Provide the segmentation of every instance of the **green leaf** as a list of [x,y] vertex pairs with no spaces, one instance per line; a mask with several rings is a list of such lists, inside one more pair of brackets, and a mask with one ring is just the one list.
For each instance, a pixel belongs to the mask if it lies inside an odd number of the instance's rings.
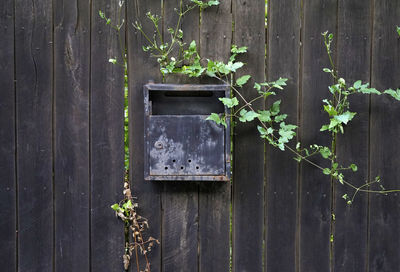
[[[356,91],[360,93],[367,94],[375,94],[380,95],[381,93],[377,90],[374,88],[369,88],[369,83],[365,83],[367,84],[363,84],[358,87],[360,88],[356,88]],[[358,83],[357,84],[357,85],[359,84],[358,81],[355,83],[354,84]],[[354,88],[354,85],[353,86]]]
[[399,36],[400,36],[400,27],[398,26],[396,26],[396,30]]
[[266,138],[266,135],[273,135],[274,129],[270,127],[269,126],[266,130],[265,128],[261,126],[257,126],[257,128],[260,133],[262,138]]
[[280,125],[279,133],[280,137],[278,141],[280,143],[288,143],[296,134],[296,132],[294,131],[297,127],[297,126],[289,124],[285,124],[285,122],[281,122]]
[[241,87],[248,82],[248,80],[252,77],[249,75],[245,75],[241,77],[236,80],[236,84],[240,87]]
[[331,169],[327,168],[324,168],[323,170],[323,174],[328,175],[332,174],[331,173]]
[[267,131],[264,127],[260,126],[257,126],[257,128],[260,134],[261,134],[261,138],[262,137],[266,135],[267,135]]
[[206,118],[206,120],[210,120],[213,121],[219,125],[221,124],[225,126],[226,128],[227,126],[227,125],[224,117],[220,118],[220,116],[216,113],[211,113],[211,115]]
[[131,200],[129,200],[123,204],[123,208],[126,209],[131,209],[133,206],[131,202]]
[[360,92],[366,94],[374,94],[379,95],[382,93],[377,90],[378,89],[372,88],[363,88],[365,89],[360,89]]
[[281,114],[283,115],[279,115],[274,118],[274,121],[278,123],[279,123],[287,118],[287,114]]
[[247,111],[246,109],[242,109],[240,112],[240,114],[239,121],[244,122],[248,122],[252,121],[256,118],[260,116],[259,114],[253,111]]
[[189,47],[189,51],[196,52],[197,52],[197,48],[196,41],[194,40],[190,43]]
[[262,122],[270,122],[272,121],[271,116],[271,115],[270,111],[261,110],[263,111],[258,111],[259,114],[258,119]]
[[293,159],[300,163],[302,160],[302,158],[300,157],[294,157]]
[[358,170],[358,169],[357,165],[353,164],[351,164],[350,167],[354,173],[355,172]]
[[324,131],[329,130],[329,125],[323,125],[320,130],[320,131]]
[[122,210],[118,204],[116,203],[112,205],[111,208],[115,211],[117,212]]
[[334,118],[341,123],[347,124],[347,123],[353,119],[356,114],[357,113],[347,111],[346,112],[340,115],[335,116]]
[[219,1],[215,0],[211,1],[208,1],[208,6],[214,6],[219,5]]
[[338,176],[338,179],[341,184],[344,185],[344,178],[343,174],[340,173]]
[[362,81],[360,80],[356,81],[353,85],[353,86],[355,89],[359,89],[362,85]]
[[232,45],[231,52],[231,53],[238,54],[244,53],[247,52],[247,48],[249,48],[245,46],[243,47],[239,47],[238,49],[237,45]]
[[226,66],[227,69],[233,72],[236,72],[236,70],[242,67],[243,67],[244,63],[240,62],[229,62]]
[[261,85],[259,83],[255,82],[254,84],[254,88],[258,91],[261,91]]
[[322,157],[326,159],[328,159],[332,154],[329,148],[328,147],[324,147],[319,150],[319,151]]
[[235,97],[231,98],[219,98],[219,99],[223,104],[229,108],[233,108],[235,106],[239,105],[239,102],[237,98]]
[[284,88],[281,86],[285,86],[287,85],[286,82],[288,79],[286,78],[280,78],[277,80],[269,83],[267,83],[271,86],[275,88],[283,90],[282,89]]
[[270,110],[272,116],[273,116],[277,115],[280,111],[280,108],[281,100],[276,100],[278,101],[274,102]]
[[384,93],[387,94],[388,94],[397,100],[399,100],[400,102],[400,89],[397,89],[396,91],[392,89],[387,89],[389,90],[385,90]]
[[231,71],[228,66],[228,65],[225,64],[221,62],[215,62],[216,68],[216,70],[220,73],[224,74],[225,75],[229,74]]
[[328,116],[333,116],[337,115],[337,112],[333,106],[329,104],[330,105],[325,105],[323,106],[326,113],[327,112],[330,115]]
[[285,147],[284,143],[280,142],[277,144],[277,146],[278,148],[283,151],[285,150]]
[[332,70],[328,68],[323,68],[323,72],[330,73],[332,73]]

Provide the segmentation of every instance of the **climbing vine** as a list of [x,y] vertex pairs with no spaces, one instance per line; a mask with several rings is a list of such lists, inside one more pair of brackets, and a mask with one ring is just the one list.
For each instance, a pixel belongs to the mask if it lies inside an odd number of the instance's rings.
[[[329,73],[333,80],[333,84],[327,87],[331,96],[322,100],[322,110],[329,116],[329,122],[321,127],[320,132],[329,134],[330,144],[326,145],[312,144],[304,147],[300,142],[294,143],[297,126],[286,121],[288,115],[281,112],[280,107],[282,101],[274,99],[270,107],[262,110],[253,109],[253,103],[259,100],[265,101],[272,99],[279,92],[283,91],[289,79],[281,78],[268,82],[254,82],[254,98],[246,99],[242,94],[241,89],[249,84],[252,75],[235,76],[236,72],[246,65],[236,57],[247,53],[247,47],[232,46],[230,59],[226,62],[202,58],[198,52],[195,40],[187,44],[183,40],[184,33],[181,28],[182,17],[195,8],[203,10],[209,7],[219,5],[219,1],[210,1],[190,0],[190,4],[186,5],[181,0],[176,11],[178,18],[176,27],[167,27],[168,41],[164,39],[161,29],[161,16],[147,12],[146,17],[154,27],[154,34],[150,35],[144,31],[140,22],[136,22],[131,26],[143,35],[147,43],[142,49],[156,59],[159,64],[163,79],[170,74],[179,74],[191,77],[210,77],[230,86],[231,92],[231,97],[220,98],[221,103],[232,110],[229,115],[212,113],[207,119],[226,127],[228,121],[241,122],[257,122],[257,129],[260,137],[272,146],[284,151],[290,151],[298,163],[305,162],[317,168],[325,175],[330,176],[329,181],[335,181],[349,189],[342,197],[348,204],[352,204],[357,194],[361,192],[370,193],[386,194],[400,190],[385,189],[379,176],[367,181],[360,186],[355,185],[346,179],[347,174],[359,170],[355,162],[344,166],[338,159],[336,153],[338,146],[337,138],[344,133],[351,122],[358,114],[351,109],[349,97],[360,95],[388,95],[395,99],[400,101],[400,89],[388,89],[381,92],[360,80],[350,83],[340,77],[333,61],[331,46],[333,39],[333,34],[326,32],[322,33],[324,44],[330,64],[330,68],[322,68],[323,72]],[[121,46],[121,56],[109,60],[112,64],[124,66],[125,70],[125,157],[126,174],[123,193],[125,198],[120,202],[111,206],[118,217],[124,222],[125,230],[125,251],[123,256],[124,266],[128,271],[131,258],[135,256],[137,271],[140,272],[139,254],[143,255],[146,263],[144,272],[150,272],[150,264],[147,254],[158,241],[152,237],[145,238],[144,232],[148,227],[148,221],[137,213],[137,204],[133,199],[128,176],[129,160],[127,113],[128,76],[126,50]],[[119,1],[120,10],[117,22],[113,23],[103,12],[99,12],[100,17],[118,33],[118,38],[122,46],[120,31],[126,22],[120,16],[124,1]],[[329,163],[329,167],[324,167],[313,160],[318,155]],[[400,27],[397,27],[397,32],[400,37]]]
[[[149,44],[142,49],[148,52],[157,59],[163,77],[169,74],[180,74],[195,77],[206,76],[217,79],[222,83],[230,85],[232,96],[228,98],[220,98],[221,102],[233,112],[229,115],[212,113],[207,119],[215,122],[220,125],[227,126],[227,122],[232,119],[241,122],[258,122],[257,128],[261,138],[265,139],[269,144],[283,151],[287,150],[294,154],[294,159],[299,163],[303,161],[312,165],[334,180],[350,189],[350,191],[341,197],[350,205],[359,192],[386,194],[400,190],[389,190],[384,187],[379,176],[358,186],[348,181],[345,177],[345,172],[355,172],[359,169],[356,164],[343,165],[338,159],[336,153],[338,136],[345,133],[345,129],[358,113],[351,111],[349,97],[355,95],[388,95],[400,101],[400,89],[395,90],[389,89],[382,92],[359,80],[351,84],[347,83],[345,79],[340,77],[333,61],[331,46],[333,39],[333,34],[327,32],[321,33],[330,63],[330,67],[321,69],[325,72],[330,74],[334,83],[328,87],[331,96],[322,100],[323,105],[322,109],[329,117],[329,123],[322,126],[319,132],[330,134],[330,146],[315,144],[303,147],[298,141],[293,149],[289,144],[295,139],[297,126],[286,122],[287,114],[280,112],[281,100],[274,100],[270,108],[256,111],[252,106],[255,101],[271,99],[278,92],[283,91],[288,79],[282,78],[269,82],[254,82],[255,96],[248,100],[241,94],[241,88],[250,82],[252,75],[246,75],[236,78],[234,74],[246,64],[237,60],[237,56],[247,52],[247,47],[232,46],[230,60],[226,63],[209,59],[202,59],[198,52],[196,42],[192,41],[187,47],[183,42],[178,42],[180,54],[176,57],[169,57],[170,49],[176,38],[182,39],[183,33],[178,25],[174,32],[170,29],[172,44],[164,43],[160,34],[158,39],[152,39],[146,38]],[[312,160],[317,155],[328,161],[331,167],[324,167]],[[148,14],[148,18],[152,21],[157,33],[159,33],[158,24],[159,16]],[[217,5],[219,1],[209,1],[205,6]],[[182,0],[179,15],[184,15],[188,9],[182,10]],[[134,26],[145,35],[139,23]],[[399,35],[400,35],[400,28],[396,27]],[[174,33],[180,33],[176,37]]]

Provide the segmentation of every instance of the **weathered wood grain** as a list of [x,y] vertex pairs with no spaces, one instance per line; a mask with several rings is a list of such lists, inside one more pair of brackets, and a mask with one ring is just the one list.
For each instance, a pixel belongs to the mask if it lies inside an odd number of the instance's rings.
[[[312,0],[303,2],[302,49],[302,69],[301,98],[300,105],[301,109],[299,133],[304,147],[308,147],[310,144],[329,145],[331,140],[328,134],[321,135],[320,130],[321,126],[328,122],[328,118],[322,111],[322,99],[329,97],[328,85],[333,82],[329,75],[321,71],[325,67],[329,67],[328,57],[323,42],[322,32],[327,31],[335,35],[337,6],[337,0]],[[331,251],[330,246],[331,210],[333,203],[331,193],[332,189],[330,179],[315,167],[303,162],[300,171],[300,248],[299,271],[329,271]],[[318,157],[314,157],[314,161],[321,164],[325,167],[329,165],[328,161],[324,161]]]
[[[353,1],[344,1],[340,0],[338,12],[337,55],[339,76],[346,79],[349,87],[357,80],[368,82],[370,78],[371,20],[371,5],[366,1],[361,0]],[[368,194],[360,194],[350,207],[342,197],[346,192],[350,196],[353,192],[349,187],[337,183],[335,187],[335,206],[334,237],[333,267],[334,271],[365,271],[366,265],[368,214]],[[344,135],[339,135],[337,142],[337,155],[339,162],[345,166],[355,163],[359,168],[355,174],[350,171],[345,173],[346,180],[358,186],[363,185],[368,178],[368,155],[369,149],[368,145],[369,131],[369,95],[357,95],[350,98],[350,111],[358,113],[348,126],[346,126]]]
[[[200,17],[199,8],[194,8],[194,9],[185,14],[181,19],[179,27],[183,32],[183,37],[182,41],[186,43],[185,48],[187,48],[192,41],[195,41],[198,51],[200,48],[200,26],[199,28]],[[163,27],[164,41],[171,44],[171,36],[168,32],[168,28],[176,29],[178,22],[179,17],[177,13],[180,8],[180,0],[168,0],[170,1],[164,2],[163,9],[164,18],[163,23]],[[186,83],[190,82],[192,84],[199,83],[199,79],[194,77],[189,80],[188,77],[174,74],[166,75],[164,81],[167,83]],[[193,6],[194,4],[189,0],[182,0],[182,11],[186,10],[186,6]],[[175,46],[170,55],[172,57],[178,58],[179,53],[178,46]]]
[[[148,52],[143,52],[142,45],[148,45],[141,33],[135,30],[130,26],[136,21],[141,22],[146,33],[152,33],[153,29],[151,23],[146,18],[145,13],[149,10],[154,13],[160,15],[161,13],[161,2],[156,0],[144,1],[136,0],[127,2],[127,26],[129,26],[127,31],[129,86],[129,118],[130,122],[129,126],[130,130],[130,174],[133,194],[138,197],[139,209],[140,214],[148,219],[150,227],[147,234],[161,241],[162,220],[161,197],[162,183],[144,181],[144,168],[143,164],[144,148],[144,116],[143,85],[152,80],[156,82],[160,82],[161,78],[155,58],[150,58]],[[149,255],[152,271],[161,271],[161,245],[156,245]],[[142,268],[145,261],[141,259]]]
[[[400,114],[400,103],[387,95],[382,95],[378,97],[374,96],[371,99],[370,166],[371,164],[370,174],[371,180],[380,175],[382,179],[382,184],[386,189],[400,188],[399,176],[400,172],[398,156],[400,149],[400,137],[399,139],[400,124],[397,119]],[[391,88],[396,89],[400,87],[400,41],[396,31],[396,25],[400,25],[400,1],[374,1],[374,10],[372,60],[372,85],[380,90]],[[370,217],[368,266],[369,272],[386,271],[398,271],[400,266],[399,249],[400,236],[399,232],[400,224],[399,193],[387,195],[371,194],[370,201]]]
[[28,3],[24,1],[16,1],[15,14],[15,41],[16,57],[15,62],[16,68],[17,146],[18,213],[18,271],[52,271],[53,265],[53,187],[52,170],[53,166],[52,145],[52,50],[52,1],[32,1]]
[[89,182],[90,177],[89,131],[90,53],[90,1],[54,1],[54,22],[55,58],[54,73],[55,87],[54,91],[55,101],[54,107],[55,137],[55,163],[54,168],[55,190],[55,271],[90,271],[90,193]]
[[[298,250],[298,226],[297,222],[298,196],[298,184],[297,180],[298,164],[293,158],[293,154],[288,151],[283,152],[267,144],[266,153],[266,223],[266,271],[296,271],[296,266]],[[273,81],[281,77],[288,78],[287,85],[283,91],[277,91],[278,96],[269,98],[268,108],[277,99],[282,99],[281,112],[288,114],[287,123],[298,124],[299,71],[300,49],[300,1],[287,0],[285,1],[269,1],[268,35],[267,70],[268,81]]]
[[16,241],[16,188],[15,139],[16,141],[15,128],[16,123],[15,104],[14,71],[14,1],[9,0],[0,2],[0,35],[2,38],[0,41],[0,218],[2,218],[0,225],[0,263],[0,267],[7,268],[11,271],[15,271],[17,266],[16,261],[17,246]]
[[[231,192],[231,182],[224,182],[222,183],[201,183],[199,187],[199,271],[208,272],[229,271],[230,259],[230,214]],[[200,39],[200,55],[204,58],[227,62],[229,58],[232,39],[232,25],[231,1],[222,1],[218,7],[210,7],[201,12]],[[210,83],[211,79],[202,79],[200,83]]]
[[124,225],[116,216],[109,206],[114,203],[118,203],[122,198],[124,171],[124,68],[119,65],[109,63],[109,58],[116,58],[119,64],[123,64],[122,54],[126,53],[122,51],[125,46],[125,27],[120,30],[121,41],[116,30],[111,28],[98,14],[98,10],[102,10],[115,26],[118,19],[122,20],[125,16],[125,5],[120,7],[118,1],[104,1],[92,1],[91,44],[91,64],[90,117],[91,179],[91,263],[92,271],[123,271],[122,257],[124,250]]
[[[234,130],[233,199],[233,271],[262,271],[264,223],[264,148],[264,144],[258,135],[255,123],[238,124]],[[234,0],[233,4],[234,26],[234,43],[240,46],[248,46],[248,52],[241,58],[248,65],[241,71],[237,73],[237,77],[246,74],[252,74],[252,79],[241,91],[246,99],[254,98],[257,94],[252,85],[254,81],[264,82],[265,63],[264,59],[265,53],[265,27],[264,23],[265,1],[252,1]],[[263,102],[253,103],[254,109],[263,109]]]
[[[163,229],[162,233],[163,241],[162,249],[163,253],[163,271],[167,272],[182,271],[198,271],[198,228],[199,205],[198,187],[197,183],[165,182],[162,196],[163,218]],[[180,27],[184,34],[183,41],[188,45],[194,40],[199,46],[199,10],[196,8],[189,12],[182,18]],[[164,2],[164,40],[168,41],[168,36],[167,27],[175,28],[178,21],[178,16],[174,10],[175,8],[179,7],[180,0]],[[198,83],[198,78],[190,79],[187,77],[178,75],[166,76],[166,82],[183,83]],[[189,0],[184,0],[183,5],[191,4]]]

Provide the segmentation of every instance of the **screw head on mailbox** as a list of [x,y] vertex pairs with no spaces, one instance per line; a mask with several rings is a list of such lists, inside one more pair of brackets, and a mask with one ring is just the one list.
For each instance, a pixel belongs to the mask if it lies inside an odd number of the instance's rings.
[[218,98],[229,97],[230,93],[229,85],[197,85],[159,84],[149,83],[144,86],[144,133],[145,152],[144,157],[144,174],[145,180],[172,181],[180,180],[185,181],[230,181],[230,125],[227,119],[227,128],[212,121],[206,119],[212,112],[230,114],[230,110],[221,103]]

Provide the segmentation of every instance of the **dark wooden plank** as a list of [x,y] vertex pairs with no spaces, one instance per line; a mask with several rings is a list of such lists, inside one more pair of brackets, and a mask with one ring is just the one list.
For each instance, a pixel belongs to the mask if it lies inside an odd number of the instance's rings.
[[[264,144],[259,136],[255,123],[240,124],[234,129],[233,202],[233,271],[263,271],[263,260],[264,210]],[[265,51],[265,27],[264,23],[265,1],[252,1],[234,0],[233,5],[233,12],[235,24],[233,40],[237,46],[248,46],[248,52],[241,59],[248,65],[237,73],[237,77],[246,74],[252,74],[252,80],[241,91],[244,97],[248,99],[254,98],[257,94],[253,86],[253,81],[264,82],[265,63],[264,59]],[[263,109],[263,102],[252,104],[255,109]]]
[[[183,31],[183,42],[186,43],[186,48],[194,39],[196,42],[198,51],[200,48],[200,44],[199,40],[200,34],[200,29],[199,25],[200,17],[199,9],[195,8],[183,16],[181,20],[179,28]],[[179,11],[180,4],[181,0],[171,0],[164,2],[163,8],[164,20],[163,19],[164,27],[164,40],[170,44],[170,35],[167,30],[171,28],[175,29],[177,25],[179,16],[178,17],[176,9]],[[165,77],[165,83],[189,83],[193,84],[199,82],[199,79],[195,78],[190,78],[178,75],[170,74]],[[189,0],[182,0],[182,7],[184,11],[187,8],[184,6],[193,6],[194,4]],[[178,53],[178,47],[176,47],[169,56],[172,57],[177,57]]]
[[[163,184],[155,182],[144,181],[144,168],[143,164],[144,148],[144,109],[143,86],[150,80],[157,82],[161,82],[161,77],[156,59],[149,57],[149,53],[142,50],[142,46],[147,44],[142,34],[134,30],[130,27],[127,33],[128,42],[129,72],[129,78],[130,102],[129,106],[130,134],[130,169],[132,189],[133,194],[138,197],[139,209],[140,214],[148,219],[150,227],[146,234],[161,240],[161,192]],[[131,26],[133,22],[137,21],[141,22],[146,33],[152,33],[153,30],[150,22],[146,18],[145,13],[150,10],[154,13],[161,15],[161,8],[160,1],[156,0],[143,1],[139,0],[127,1],[127,25]],[[158,245],[154,247],[149,255],[152,271],[161,271],[161,246]],[[144,260],[141,259],[142,266]]]
[[90,49],[90,10],[89,1],[54,1],[55,67],[55,106],[55,164],[54,168],[55,182],[55,267],[56,271],[90,271],[90,244],[89,223],[90,219],[89,158],[89,105]]
[[162,196],[163,214],[162,239],[162,249],[163,253],[162,266],[163,271],[168,272],[183,271],[198,271],[198,186],[194,183],[186,183],[172,181],[172,182],[164,182],[165,190]]
[[[178,182],[165,182],[162,197],[163,216],[162,229],[162,233],[163,271],[167,272],[184,271],[198,271],[198,185],[193,182],[186,183]],[[199,10],[196,8],[189,12],[182,18],[180,27],[184,34],[183,40],[188,46],[194,39],[199,46]],[[178,16],[174,9],[179,8],[180,0],[175,0],[164,2],[164,40],[168,39],[167,27],[175,28],[178,21]],[[171,83],[187,83],[194,84],[200,81],[196,78],[190,78],[183,76],[173,75],[166,77],[166,82]],[[184,0],[183,5],[191,4],[189,0]]]
[[[356,80],[369,81],[370,71],[371,23],[371,6],[369,2],[362,0],[351,1],[339,0],[338,19],[338,44],[337,51],[339,76],[345,78],[348,84],[352,85]],[[334,256],[333,267],[334,271],[366,271],[367,231],[368,194],[360,194],[350,207],[342,197],[346,192],[349,196],[354,192],[348,187],[337,183],[335,193],[335,208],[334,213],[336,219],[334,223]],[[337,144],[337,155],[340,163],[347,166],[354,162],[359,169],[356,173],[346,172],[346,180],[360,187],[368,178],[368,142],[369,120],[369,95],[357,95],[350,98],[351,111],[358,113],[349,126],[345,127],[345,134],[338,137]]]
[[[322,145],[330,145],[328,132],[321,136],[320,127],[329,120],[322,111],[322,99],[329,97],[328,85],[332,83],[331,76],[321,71],[323,67],[329,67],[328,57],[323,42],[321,33],[328,30],[335,35],[337,0],[312,0],[303,2],[304,21],[302,31],[302,81],[301,116],[299,132],[303,146],[308,146],[315,143]],[[331,196],[331,183],[329,178],[323,175],[320,170],[304,162],[301,166],[300,179],[300,254],[299,265],[300,271],[330,271],[330,244],[331,210],[332,201]],[[315,161],[324,165],[328,163],[316,156]]]
[[0,267],[6,268],[10,271],[16,271],[16,252],[17,248],[16,241],[16,192],[15,163],[15,126],[16,122],[15,107],[14,68],[14,1],[10,0],[0,2],[0,34],[2,38],[0,41],[0,133],[0,218],[2,218],[0,225],[0,239],[2,242],[0,245]]
[[52,271],[53,265],[53,226],[52,149],[52,33],[52,1],[32,1],[28,3],[24,1],[16,1],[16,38],[15,42],[16,54],[16,70],[17,116],[18,120],[17,127],[17,143],[18,211],[18,270],[25,271]]
[[[400,114],[400,103],[387,96],[374,97],[371,103],[371,128],[370,153],[371,178],[380,175],[382,179],[382,183],[385,188],[400,188],[398,177],[400,176],[398,155],[400,151],[400,139],[398,135],[400,124],[397,119]],[[370,200],[369,258],[369,272],[386,271],[398,271],[400,266],[399,251],[400,234],[399,232],[400,224],[399,193],[387,195],[372,194]],[[372,70],[372,85],[381,90],[388,88],[400,88],[400,41],[394,27],[400,24],[400,1],[385,1],[374,1],[374,16]]]
[[120,9],[118,1],[110,1],[104,0],[92,2],[91,47],[91,73],[90,114],[91,178],[91,271],[123,271],[122,256],[124,252],[124,236],[123,223],[115,217],[114,212],[110,209],[110,205],[119,202],[122,198],[124,168],[124,68],[120,66],[109,63],[109,58],[117,58],[119,62],[123,64],[120,46],[124,47],[125,28],[121,29],[121,46],[116,32],[98,16],[98,10],[104,11],[107,17],[111,18],[112,24],[116,24],[117,18],[124,19],[125,11],[125,5]]
[[[298,164],[293,159],[293,155],[289,152],[283,152],[273,147],[268,145],[266,151],[266,226],[266,271],[296,271],[297,251],[297,230],[298,187],[297,180]],[[282,92],[278,91],[278,96],[273,98],[272,103],[276,99],[282,99],[281,112],[288,114],[287,122],[297,125],[298,105],[299,79],[300,37],[300,1],[286,0],[284,1],[269,1],[268,35],[267,68],[268,81],[272,81],[282,77],[288,78],[287,86]],[[281,171],[283,165],[286,171]]]
[[[210,272],[229,271],[230,259],[230,214],[231,182],[225,182],[223,183],[201,183],[199,187],[199,271]],[[200,27],[200,53],[201,57],[225,62],[229,59],[232,36],[232,24],[231,1],[221,1],[219,6],[205,9],[201,15],[202,20]],[[206,83],[210,79],[202,80],[202,83]]]

